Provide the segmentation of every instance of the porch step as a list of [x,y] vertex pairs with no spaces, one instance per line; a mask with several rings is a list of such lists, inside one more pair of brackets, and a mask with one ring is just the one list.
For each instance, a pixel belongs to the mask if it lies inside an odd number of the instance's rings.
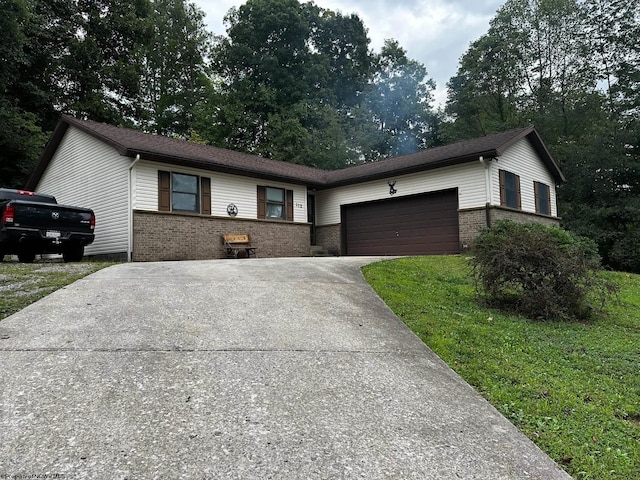
[[334,256],[328,252],[323,246],[310,246],[310,256],[313,257],[325,257]]

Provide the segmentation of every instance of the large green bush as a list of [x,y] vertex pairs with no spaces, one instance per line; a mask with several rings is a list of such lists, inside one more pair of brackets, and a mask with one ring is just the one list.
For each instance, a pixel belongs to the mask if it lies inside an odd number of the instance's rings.
[[488,301],[495,305],[512,310],[532,318],[557,319],[583,319],[588,317],[595,307],[601,307],[615,290],[614,286],[608,283],[599,275],[600,261],[595,243],[583,237],[579,237],[557,227],[548,227],[538,223],[520,223],[505,220],[496,222],[493,227],[484,229],[474,243],[473,271],[478,287],[482,288]]

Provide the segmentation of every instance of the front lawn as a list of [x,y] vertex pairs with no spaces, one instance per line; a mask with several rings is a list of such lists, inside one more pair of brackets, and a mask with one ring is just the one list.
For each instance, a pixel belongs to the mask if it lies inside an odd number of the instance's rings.
[[426,344],[522,431],[576,479],[640,479],[640,276],[609,272],[604,275],[620,284],[619,297],[610,304],[605,313],[586,323],[531,320],[505,314],[485,306],[480,302],[470,275],[469,260],[464,256],[404,258],[376,263],[363,268],[366,279],[389,306]]

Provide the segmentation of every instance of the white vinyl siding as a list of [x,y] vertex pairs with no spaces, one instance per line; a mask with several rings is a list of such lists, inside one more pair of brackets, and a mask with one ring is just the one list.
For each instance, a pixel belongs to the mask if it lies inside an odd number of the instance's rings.
[[70,126],[36,187],[37,191],[54,195],[59,203],[92,209],[96,216],[95,242],[85,248],[85,254],[90,255],[128,252],[128,167],[133,160],[120,156],[113,148],[76,128]]
[[[388,179],[379,180],[319,191],[316,195],[316,222],[318,226],[340,224],[340,207],[344,205],[449,189],[458,187],[459,209],[464,209],[484,207],[488,199],[485,167],[478,161],[414,174],[395,177],[391,174]],[[549,185],[551,200],[551,216],[557,216],[555,181],[528,140],[524,138],[505,152],[497,161],[485,159],[490,165],[491,196],[490,204],[500,206],[499,168],[515,173],[520,177],[521,191],[521,206],[523,211],[535,213],[535,204],[534,181]],[[397,181],[394,187],[397,191],[396,195],[390,196],[388,181]]]
[[[459,193],[459,209],[484,206],[486,202],[486,177],[483,165],[479,161],[466,164],[395,177],[341,187],[320,191],[316,195],[316,206],[317,226],[340,224],[340,206],[382,199],[397,198],[404,196],[457,188]],[[398,191],[392,196],[390,195],[388,181],[396,180],[394,188]]]
[[278,188],[293,190],[294,194],[294,223],[307,223],[307,196],[306,187],[284,183],[190,168],[144,161],[140,161],[135,168],[135,191],[134,209],[152,211],[158,211],[158,169],[178,173],[183,173],[211,178],[211,203],[213,216],[226,217],[230,218],[227,212],[227,206],[232,203],[238,208],[237,219],[257,219],[257,186],[261,185]]
[[546,167],[539,158],[533,147],[526,138],[511,147],[496,161],[491,161],[492,201],[492,205],[500,205],[500,191],[499,168],[514,173],[520,177],[521,202],[521,211],[536,213],[534,182],[539,182],[550,186],[551,216],[557,216],[555,181]]

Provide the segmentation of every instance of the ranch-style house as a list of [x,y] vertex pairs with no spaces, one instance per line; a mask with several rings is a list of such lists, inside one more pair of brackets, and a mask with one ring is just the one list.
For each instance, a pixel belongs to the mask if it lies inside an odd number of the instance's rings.
[[86,248],[85,254],[140,261],[152,261],[225,258],[222,235],[247,234],[259,257],[308,256],[320,251],[335,255],[410,255],[458,253],[472,243],[480,228],[502,218],[558,224],[556,186],[565,178],[533,126],[529,126],[332,172],[99,123],[62,116],[25,188],[55,195],[60,203],[89,207],[96,213],[96,241]]

